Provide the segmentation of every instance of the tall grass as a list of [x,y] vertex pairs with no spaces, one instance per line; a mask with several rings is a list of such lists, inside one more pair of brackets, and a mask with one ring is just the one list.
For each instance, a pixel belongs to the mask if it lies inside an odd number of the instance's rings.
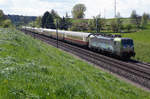
[[3,99],[25,99],[29,99],[33,98],[38,99],[40,98],[45,99],[83,99],[81,98],[88,99],[146,99],[150,98],[150,93],[142,90],[122,81],[111,75],[105,72],[104,72],[97,68],[72,56],[67,53],[46,44],[38,40],[36,40],[29,36],[27,36],[20,32],[14,29],[0,29],[0,98]]

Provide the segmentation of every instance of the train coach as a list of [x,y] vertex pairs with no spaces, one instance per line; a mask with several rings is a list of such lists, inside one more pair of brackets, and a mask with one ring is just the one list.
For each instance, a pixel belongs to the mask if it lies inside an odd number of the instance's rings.
[[[112,35],[96,34],[91,33],[79,32],[67,31],[59,30],[58,33],[58,39],[64,41],[81,46],[83,46],[87,47],[92,50],[95,50],[99,52],[104,52],[108,54],[115,55],[116,55],[122,58],[128,58],[128,59],[133,56],[134,58],[135,54],[134,49],[134,44],[132,39],[128,38],[123,38],[120,36],[116,35]],[[49,36],[53,38],[57,38],[57,35],[56,30],[52,29],[39,28],[25,27],[25,26],[21,28],[35,33],[38,33],[44,35]]]

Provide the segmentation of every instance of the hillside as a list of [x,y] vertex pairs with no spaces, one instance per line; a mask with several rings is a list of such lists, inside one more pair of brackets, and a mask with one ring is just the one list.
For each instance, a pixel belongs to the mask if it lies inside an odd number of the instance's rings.
[[99,98],[104,99],[146,99],[150,98],[150,93],[142,90],[122,81],[115,77],[95,67],[72,56],[67,53],[46,44],[38,40],[36,40],[29,36],[24,35],[23,33],[18,31],[14,29],[0,29],[0,99],[11,99],[15,98],[24,99],[38,98],[59,99],[79,99],[83,98],[90,99],[95,99]]

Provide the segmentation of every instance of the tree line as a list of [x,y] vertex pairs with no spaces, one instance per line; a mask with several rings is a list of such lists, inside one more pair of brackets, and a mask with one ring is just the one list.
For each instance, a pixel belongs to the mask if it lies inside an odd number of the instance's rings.
[[[132,11],[130,18],[126,18],[126,19],[121,17],[120,13],[117,14],[116,18],[111,19],[107,19],[103,18],[99,13],[97,16],[93,16],[93,19],[84,19],[85,15],[86,8],[84,4],[76,4],[72,9],[72,17],[74,18],[70,18],[66,12],[66,16],[60,17],[56,11],[55,10],[47,11],[46,11],[42,17],[38,17],[35,22],[30,23],[31,27],[32,26],[36,25],[36,27],[49,28],[54,29],[58,28],[64,30],[80,31],[91,32],[111,32],[127,32],[136,31],[140,29],[145,29],[148,23],[149,18],[149,14],[145,13],[141,16],[137,14],[135,10]],[[129,22],[126,22],[127,21]]]
[[33,21],[35,21],[37,17],[33,16],[29,16],[17,15],[9,15],[11,14],[7,15],[9,19],[10,19],[14,26],[18,27],[19,26],[28,24]]
[[42,17],[40,16],[41,17],[37,17],[36,21],[30,23],[29,25],[32,26],[46,28],[54,29],[58,28],[64,30],[69,30],[67,29],[71,26],[71,22],[69,17],[67,13],[65,14],[67,15],[62,17],[62,18],[58,15],[56,11],[52,9],[50,12],[46,11]]

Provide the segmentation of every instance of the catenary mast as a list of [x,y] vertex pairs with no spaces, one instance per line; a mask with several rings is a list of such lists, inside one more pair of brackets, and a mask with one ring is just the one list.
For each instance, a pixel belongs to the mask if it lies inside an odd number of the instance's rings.
[[115,3],[114,6],[114,17],[116,17],[116,9],[117,11],[116,4],[116,0],[113,2]]

